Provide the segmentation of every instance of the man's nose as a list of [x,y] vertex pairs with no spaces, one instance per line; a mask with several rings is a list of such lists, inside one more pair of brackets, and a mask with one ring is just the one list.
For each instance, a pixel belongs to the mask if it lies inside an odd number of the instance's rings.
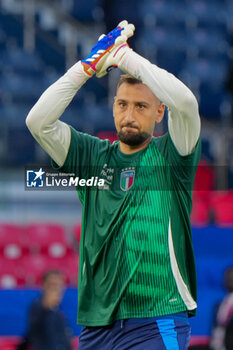
[[125,114],[125,121],[130,122],[134,120],[134,107],[132,106],[128,106],[128,107]]

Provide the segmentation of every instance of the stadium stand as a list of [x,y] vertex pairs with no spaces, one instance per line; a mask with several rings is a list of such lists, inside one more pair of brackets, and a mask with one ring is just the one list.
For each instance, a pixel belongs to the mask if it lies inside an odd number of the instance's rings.
[[15,260],[19,259],[25,253],[26,249],[25,243],[23,235],[23,231],[21,227],[16,225],[11,224],[1,223],[0,226],[0,256],[10,259]]
[[211,204],[210,205],[212,206],[214,215],[215,221],[218,226],[225,227],[232,227],[233,223],[233,191],[228,191],[230,192],[219,192],[215,193],[211,200]]
[[81,223],[79,223],[75,225],[73,229],[74,233],[74,236],[79,246],[81,239]]
[[3,289],[13,289],[21,286],[25,286],[26,281],[25,278],[22,273],[21,264],[21,259],[17,261],[11,259],[7,259],[1,258],[0,261],[0,288]]
[[41,285],[41,276],[49,269],[59,269],[64,273],[65,279],[67,286],[71,286],[75,287],[77,286],[78,266],[78,254],[71,253],[65,257],[55,258],[50,257],[42,254],[34,254],[26,256],[22,259],[20,263],[23,271],[24,271],[25,281],[25,285],[28,287],[33,287],[37,286],[37,287]]
[[28,240],[29,249],[31,253],[38,253],[46,254],[49,256],[58,258],[59,257],[64,257],[71,249],[67,242],[65,235],[66,234],[63,226],[56,224],[46,224],[38,223],[36,224],[32,224],[25,227],[25,231],[24,233]]

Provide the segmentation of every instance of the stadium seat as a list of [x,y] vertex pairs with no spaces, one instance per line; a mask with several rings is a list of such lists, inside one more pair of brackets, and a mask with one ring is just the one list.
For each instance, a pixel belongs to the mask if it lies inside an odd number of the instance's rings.
[[191,77],[193,77],[197,78],[203,83],[215,84],[215,85],[219,86],[225,81],[227,73],[227,68],[225,63],[224,60],[219,60],[221,59],[210,57],[212,58],[197,58],[187,61],[187,63],[185,67],[184,65],[183,71],[187,72]]
[[44,67],[42,62],[39,57],[36,53],[29,53],[24,51],[23,49],[16,48],[9,50],[5,51],[3,55],[1,56],[1,60],[7,70],[11,69],[10,70],[15,72],[19,74],[20,73],[26,75],[31,74],[35,75],[40,76],[43,71]]
[[215,0],[211,0],[211,2],[208,2],[204,0],[192,0],[187,2],[186,10],[186,14],[189,20],[193,18],[195,18],[197,22],[198,25],[203,23],[207,23],[209,26],[213,24],[216,26],[218,23],[219,25],[223,24],[226,18],[226,5],[223,1]]
[[147,28],[141,31],[140,37],[138,40],[138,45],[143,53],[147,56],[145,57],[150,57],[150,55],[154,55],[155,50],[164,49],[168,49],[169,46],[173,48],[174,52],[185,49],[186,39],[186,34],[183,30],[171,28],[167,28],[162,26],[158,26],[152,30]]
[[79,223],[75,225],[73,229],[74,233],[74,236],[78,243],[79,244],[80,244],[81,238],[81,223]]
[[65,230],[62,225],[52,224],[36,224],[31,224],[25,227],[25,229],[28,239],[28,243],[31,253],[44,253],[50,255],[48,256],[59,258],[65,256],[71,248],[68,244],[66,239]]
[[[26,130],[25,121],[26,117],[30,110],[31,106],[32,105],[20,103],[10,103],[0,106],[0,111],[1,115],[7,122],[10,129],[17,130],[18,132],[22,132],[23,131],[25,135],[26,134]],[[2,92],[1,87],[0,85],[0,93]],[[28,134],[30,135],[29,131]],[[8,136],[11,136],[11,132],[10,135]],[[17,142],[17,140],[14,141]]]
[[[3,156],[5,166],[11,166],[13,163],[15,167],[20,166],[24,167],[26,163],[27,164],[32,164],[35,162],[36,148],[36,141],[32,137],[30,133],[26,128],[26,126],[22,127],[16,126],[18,127],[9,127],[8,132],[9,132],[9,136],[6,144],[7,148],[7,152]],[[26,114],[24,114],[21,110],[15,106],[14,110],[17,111],[15,115],[22,119],[17,121],[25,124],[25,118]],[[12,117],[13,119],[13,114]]]
[[85,111],[84,117],[86,120],[86,127],[92,129],[93,134],[95,134],[103,130],[103,126],[106,130],[113,130],[114,128],[114,121],[113,117],[112,110],[105,105],[98,105],[88,106],[88,104],[85,108],[84,113]]
[[[14,102],[22,105],[23,103],[27,104],[31,104],[35,103],[47,86],[44,86],[44,80],[39,77],[35,77],[31,75],[26,76],[13,73],[9,74],[2,74],[2,77],[0,79],[0,88],[1,94],[4,94],[4,96],[11,96],[11,100]],[[24,115],[25,120],[26,115]],[[16,119],[17,113],[15,117]]]
[[215,192],[212,197],[211,204],[214,213],[215,219],[215,221],[218,226],[227,227],[232,227],[233,223],[233,193],[232,191],[226,192],[222,192],[218,191],[220,192]]
[[196,191],[194,191],[193,196],[193,205],[191,215],[191,224],[196,227],[207,226],[209,222],[209,210],[208,201],[200,196],[198,194]]
[[195,28],[197,29],[190,30],[187,34],[187,41],[186,46],[191,52],[191,50],[195,50],[199,52],[201,54],[205,53],[204,54],[208,53],[210,56],[213,55],[217,55],[226,52],[228,45],[227,41],[226,40],[226,35],[219,30],[218,29],[214,29],[206,28],[208,29],[202,28]]
[[212,136],[211,134],[207,135],[204,135],[204,132],[202,135],[202,157],[210,163],[214,164],[213,163],[215,159],[215,153],[214,148],[212,142]]
[[167,71],[176,75],[176,76],[180,73],[184,66],[187,60],[187,55],[185,50],[172,47],[169,47],[165,48],[161,48],[157,50],[156,56],[153,61],[160,67],[167,70]]
[[10,37],[12,41],[13,38],[13,41],[22,47],[23,47],[23,28],[22,24],[21,24],[18,16],[12,16],[9,14],[4,13],[0,12],[0,27],[6,34],[7,32],[8,40]]
[[[104,110],[106,109],[105,101],[106,103],[108,95],[107,82],[107,77],[104,77],[100,79],[94,77],[92,80],[87,81],[83,87],[83,92],[86,96],[85,101],[85,108],[91,106],[92,104],[94,108],[96,104],[97,105]],[[105,113],[105,117],[106,119],[106,115]]]
[[41,278],[44,273],[48,270],[48,259],[45,255],[39,254],[34,254],[26,256],[21,260],[22,271],[23,270],[25,278],[25,282],[26,286],[30,287],[33,286],[37,286],[41,284]]
[[213,167],[210,163],[204,160],[201,160],[199,163],[196,174],[195,179],[194,186],[194,190],[197,191],[212,191],[214,190],[215,180],[215,175]]
[[194,185],[193,198],[193,204],[191,216],[191,224],[194,226],[207,226],[213,219],[213,213],[210,205],[211,195],[214,189],[215,181],[215,177],[214,170],[209,162],[205,161],[206,160],[201,160],[197,169]]
[[0,288],[3,289],[13,289],[25,285],[25,278],[23,275],[23,270],[21,264],[22,259],[16,262],[17,261],[1,258],[0,259]]
[[229,112],[231,109],[231,101],[228,93],[224,89],[217,85],[221,81],[216,82],[216,86],[212,82],[201,84],[200,89],[200,98],[199,105],[200,115],[206,118],[218,121],[225,117],[228,118],[229,116]]
[[25,238],[23,228],[19,226],[11,224],[2,224],[4,223],[0,224],[0,252],[1,256],[7,259],[10,259],[15,260],[20,258],[26,251]]
[[[73,104],[66,109],[63,115],[63,121],[70,125],[76,129],[82,132],[87,132],[87,125],[90,124],[88,120],[88,116],[85,111],[85,108],[83,108],[84,101],[83,98],[82,90],[81,89],[81,94],[78,95],[78,105],[74,104]],[[91,126],[91,132],[93,132],[93,128]]]
[[185,24],[185,8],[184,4],[176,1],[171,1],[169,2],[165,0],[161,0],[155,1],[151,0],[147,0],[140,3],[139,7],[141,16],[144,20],[144,25],[146,26],[149,24],[154,22],[155,26],[163,26],[167,27],[172,26],[175,28],[181,23]]
[[95,135],[98,137],[103,140],[107,139],[110,140],[111,144],[112,143],[117,140],[118,140],[118,139],[117,135],[115,131],[103,131],[99,132]]
[[41,278],[46,271],[53,269],[58,269],[64,273],[65,279],[67,285],[77,286],[78,266],[78,254],[71,253],[63,258],[52,258],[48,256],[41,254],[32,254],[24,257],[21,262],[23,273],[24,271],[26,286],[37,286],[41,285]]
[[60,265],[58,265],[58,268],[63,272],[66,279],[66,281],[67,285],[75,287],[77,287],[78,280],[79,264],[79,254],[70,253],[67,257],[59,261]]
[[84,0],[80,0],[78,1],[74,1],[73,4],[73,8],[71,11],[71,15],[72,15],[78,20],[84,22],[92,22],[96,19],[98,19],[98,17],[96,18],[97,13],[99,6],[99,1],[97,0],[92,0],[88,2]]
[[18,336],[0,336],[0,349],[3,350],[13,350],[17,349],[17,347],[20,342],[22,338]]
[[0,51],[3,52],[4,52],[4,50],[6,49],[6,45],[7,41],[6,38],[6,34],[0,27]]

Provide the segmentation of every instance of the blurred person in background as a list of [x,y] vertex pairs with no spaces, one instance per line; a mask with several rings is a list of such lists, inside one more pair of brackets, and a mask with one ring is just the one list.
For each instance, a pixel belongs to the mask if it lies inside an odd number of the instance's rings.
[[233,350],[233,267],[230,267],[226,270],[224,280],[226,289],[228,293],[220,304],[217,310],[216,319],[215,325],[212,333],[211,342],[210,346],[212,350]]
[[29,315],[28,342],[33,350],[71,350],[70,340],[71,342],[71,332],[67,324],[65,317],[59,309],[59,306],[62,300],[64,288],[64,278],[61,272],[57,270],[49,270],[42,276],[42,293],[40,297],[33,302],[30,308]]

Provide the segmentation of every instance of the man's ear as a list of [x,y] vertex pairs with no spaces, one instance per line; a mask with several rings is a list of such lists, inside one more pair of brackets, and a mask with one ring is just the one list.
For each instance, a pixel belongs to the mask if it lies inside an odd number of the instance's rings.
[[156,123],[160,123],[162,120],[164,116],[165,112],[165,105],[161,103],[161,105],[160,103],[157,109],[156,116]]

